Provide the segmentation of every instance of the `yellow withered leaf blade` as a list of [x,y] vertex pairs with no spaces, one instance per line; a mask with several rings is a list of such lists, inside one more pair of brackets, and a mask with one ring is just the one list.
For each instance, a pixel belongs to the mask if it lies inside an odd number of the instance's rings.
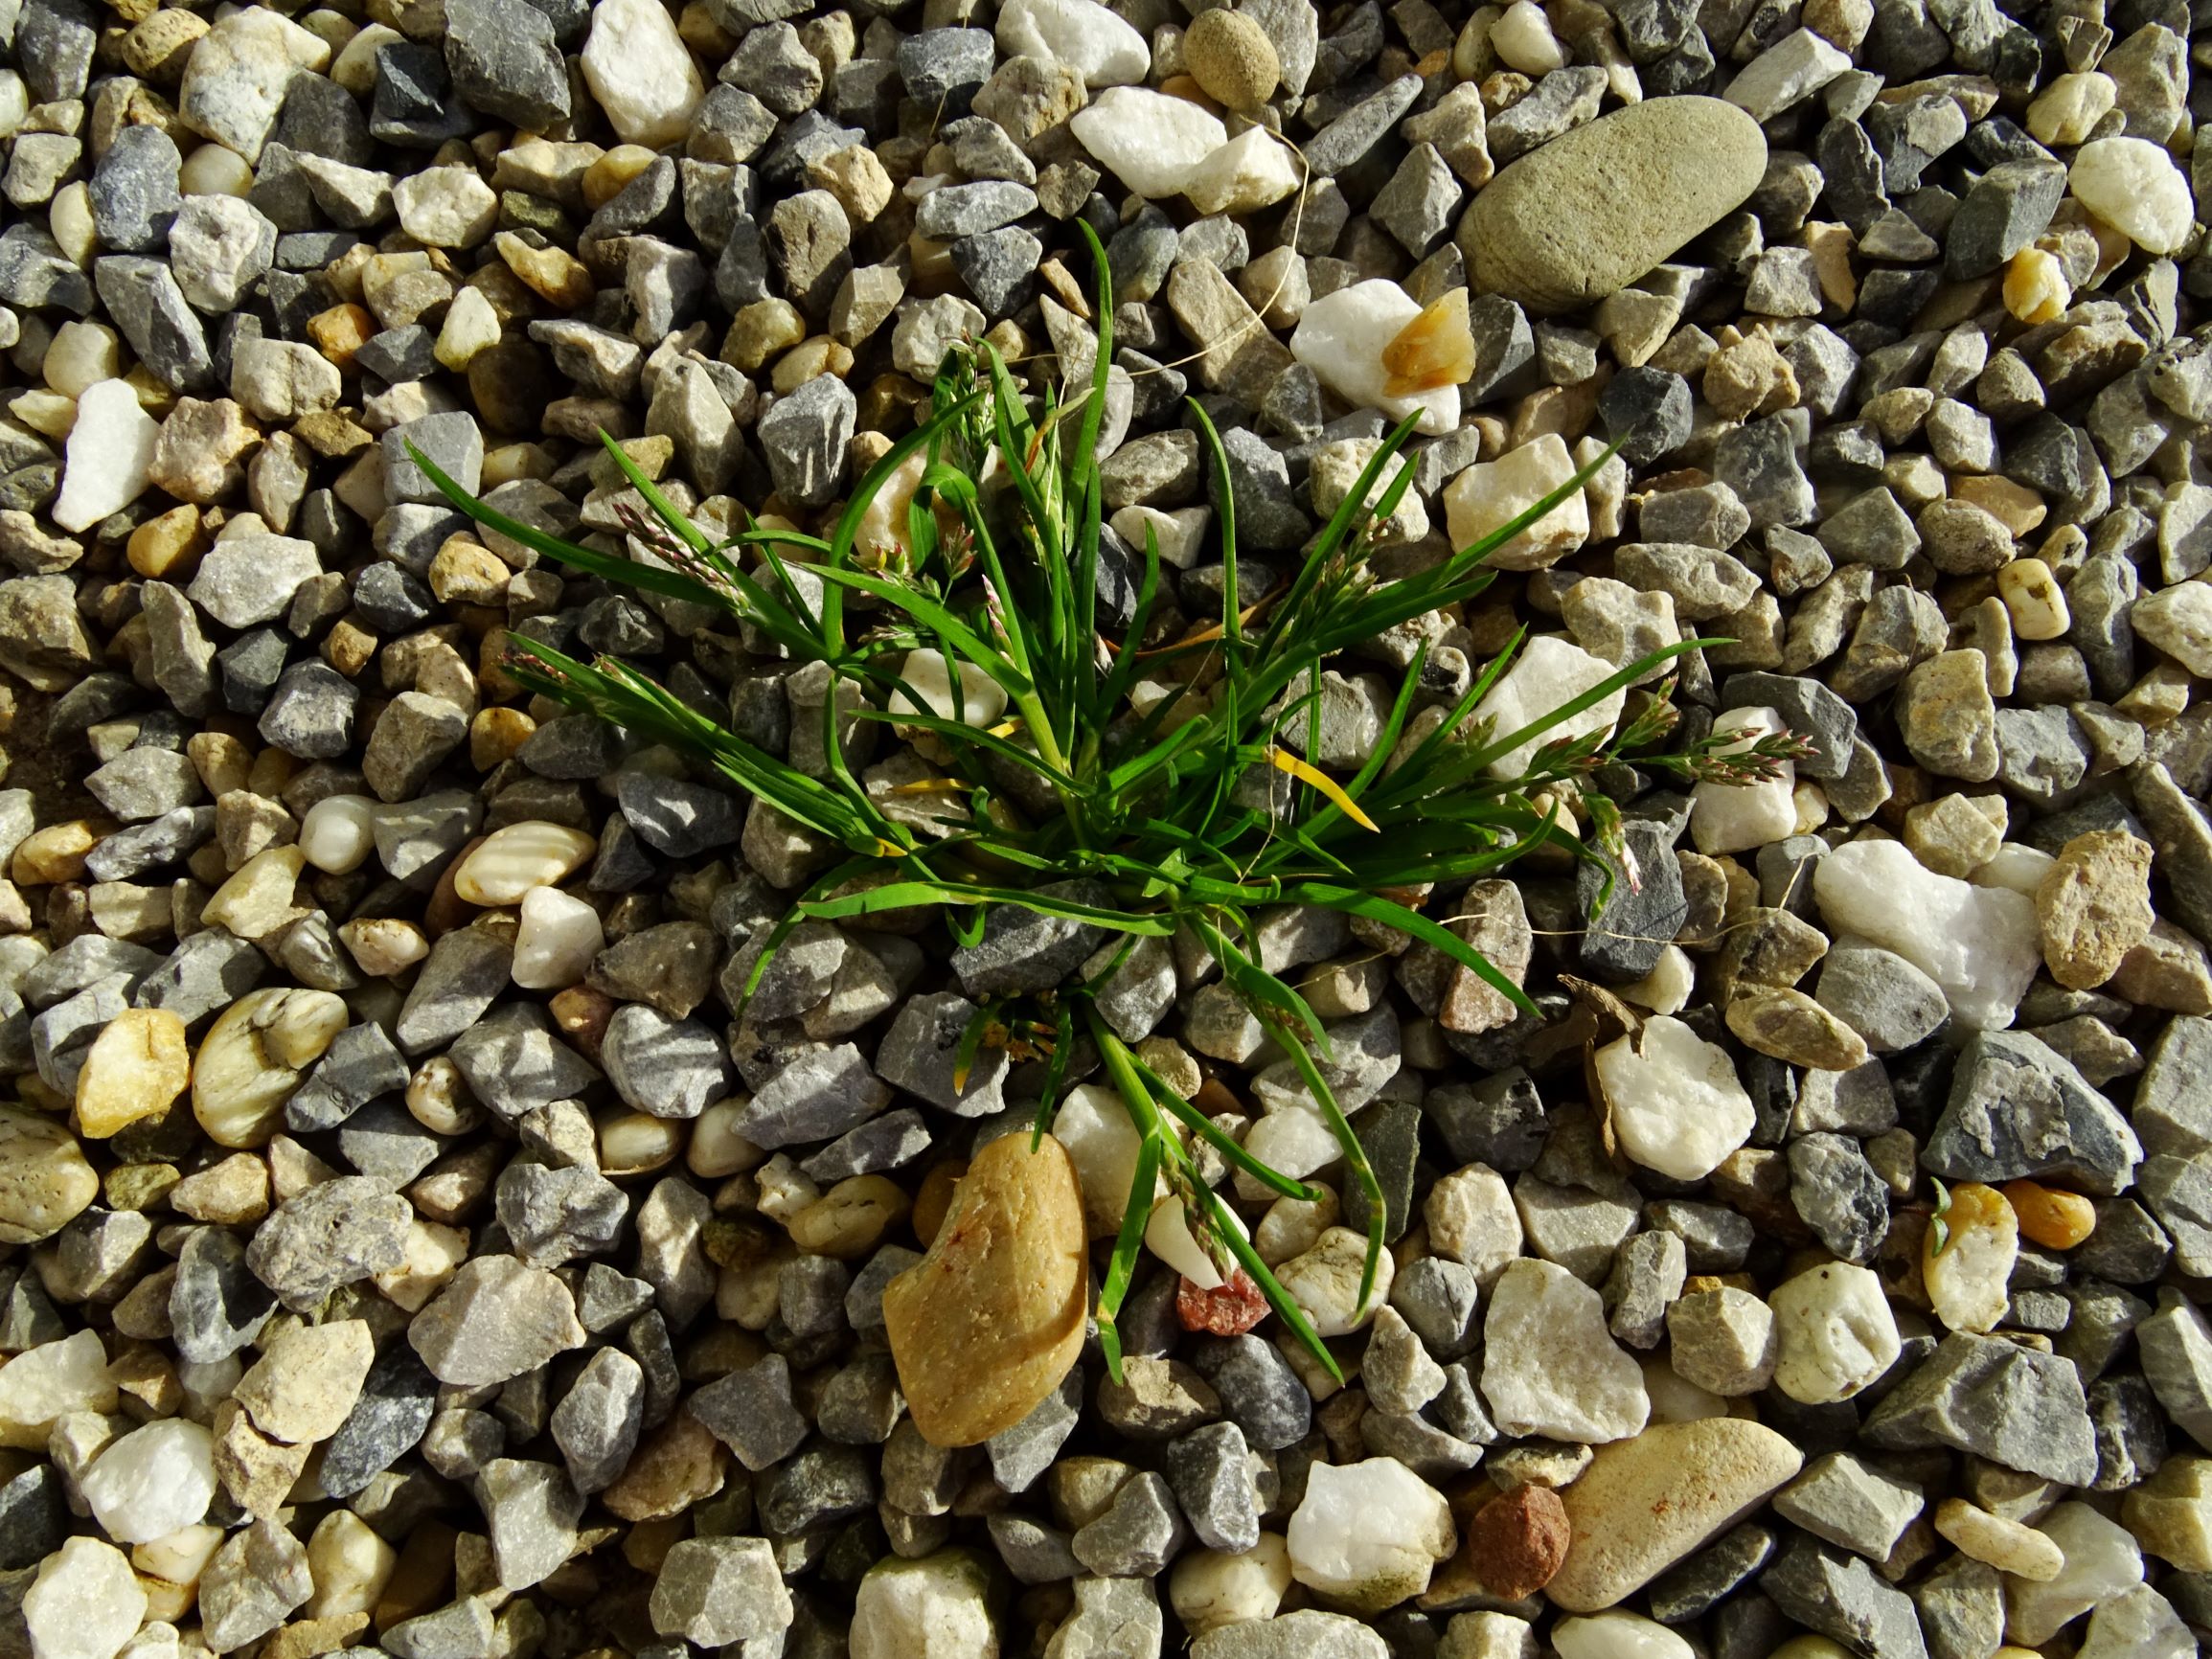
[[1320,790],[1328,800],[1353,821],[1370,831],[1380,832],[1380,829],[1336,782],[1303,760],[1278,747],[1270,747],[1269,760],[1276,768]]

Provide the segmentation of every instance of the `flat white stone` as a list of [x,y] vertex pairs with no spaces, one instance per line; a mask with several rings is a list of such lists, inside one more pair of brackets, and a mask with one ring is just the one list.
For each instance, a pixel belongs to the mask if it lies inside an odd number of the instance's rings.
[[53,519],[63,530],[80,534],[132,502],[147,489],[160,424],[145,412],[131,387],[122,379],[105,379],[86,388],[78,399],[76,419],[67,441],[62,487],[53,508]]
[[1295,1580],[1334,1600],[1359,1606],[1374,1604],[1390,1589],[1399,1591],[1379,1604],[1385,1606],[1426,1589],[1435,1561],[1448,1557],[1456,1546],[1456,1533],[1445,1497],[1393,1457],[1374,1457],[1348,1466],[1311,1465],[1305,1492],[1285,1534]]
[[1778,1354],[1773,1382],[1791,1398],[1807,1404],[1835,1403],[1858,1394],[1890,1369],[1901,1350],[1900,1335],[1881,1282],[1870,1269],[1837,1261],[1805,1271],[1775,1288],[1767,1299],[1776,1320]]
[[559,990],[579,982],[604,943],[604,923],[589,903],[551,886],[538,886],[528,891],[521,899],[511,971],[514,984],[526,989]]
[[[1156,1201],[1145,1230],[1146,1246],[1171,1268],[1204,1291],[1218,1289],[1226,1282],[1211,1255],[1193,1231],[1191,1217],[1181,1197],[1172,1193]],[[1225,1212],[1240,1234],[1248,1237],[1248,1230],[1233,1210]]]
[[1552,1641],[1560,1659],[1695,1659],[1696,1650],[1680,1635],[1654,1621],[1626,1610],[1614,1609],[1590,1616],[1563,1619],[1552,1631]]
[[2071,193],[2096,216],[2123,232],[2147,252],[2157,255],[2173,253],[2187,239],[2195,212],[2189,182],[2165,149],[2148,140],[2134,137],[2110,137],[2085,144],[2076,152],[2067,177]]
[[68,1538],[58,1551],[43,1559],[20,1607],[35,1659],[111,1659],[137,1631],[146,1612],[147,1599],[125,1556],[110,1544],[80,1535]]
[[2005,1580],[2008,1640],[2022,1646],[2041,1648],[2070,1621],[2142,1582],[2144,1575],[2141,1552],[2132,1534],[2085,1503],[2071,1501],[2055,1507],[2037,1528],[2058,1544],[2065,1559],[2057,1577],[2041,1584],[2012,1576]]
[[1293,356],[1348,403],[1377,409],[1394,422],[1419,411],[1418,432],[1438,437],[1457,427],[1461,410],[1460,389],[1455,384],[1407,396],[1387,396],[1389,375],[1381,361],[1384,350],[1423,309],[1396,282],[1370,278],[1309,303],[1289,342]]
[[1755,1124],[1756,1111],[1725,1050],[1699,1037],[1690,1026],[1669,1015],[1647,1020],[1639,1034],[1622,1037],[1596,1051],[1595,1066],[1610,1108],[1613,1127],[1621,1148],[1634,1161],[1677,1180],[1701,1180],[1746,1141]]
[[1225,126],[1218,118],[1186,100],[1133,86],[1108,88],[1068,123],[1081,144],[1129,189],[1143,197],[1157,199],[1181,194],[1198,164],[1228,141]]
[[149,1422],[109,1443],[83,1475],[80,1486],[95,1518],[111,1539],[127,1544],[145,1543],[203,1520],[217,1489],[212,1436],[206,1426],[176,1417]]
[[[1750,851],[1789,837],[1796,828],[1797,810],[1794,799],[1794,763],[1784,761],[1774,778],[1743,785],[1701,780],[1691,790],[1691,832],[1698,852],[1710,855]],[[1722,746],[1722,755],[1747,752],[1761,738],[1782,734],[1787,726],[1772,708],[1751,707],[1730,710],[1715,718],[1715,731],[1743,733],[1738,740]]]
[[1902,842],[1867,838],[1840,846],[1814,863],[1814,898],[1832,935],[1858,934],[1905,958],[1938,983],[1960,1025],[1971,1030],[1996,1030],[2010,1025],[2020,1000],[2041,966],[2041,927],[2033,898],[2007,888],[1975,886],[1925,869]]
[[1607,1443],[1635,1435],[1647,1424],[1649,1401],[1640,1367],[1609,1336],[1601,1293],[1556,1263],[1526,1257],[1511,1263],[1497,1281],[1486,1316],[1481,1390],[1500,1429],[1510,1437],[1539,1436],[1582,1443]]
[[[1472,712],[1475,720],[1490,720],[1492,741],[1503,740],[1595,687],[1616,671],[1613,665],[1565,640],[1548,635],[1527,639],[1512,665]],[[1610,730],[1625,705],[1625,691],[1615,690],[1587,709],[1562,721],[1499,757],[1488,767],[1494,777],[1510,778],[1525,772],[1539,748],[1550,742]]]
[[[1454,549],[1464,550],[1498,531],[1569,482],[1578,470],[1562,439],[1557,433],[1546,433],[1493,460],[1469,466],[1452,480],[1444,492],[1448,535]],[[1489,552],[1488,562],[1499,569],[1524,571],[1545,569],[1583,546],[1590,531],[1586,490],[1567,494],[1553,510]]]
[[332,795],[310,807],[302,822],[298,842],[308,862],[319,870],[343,875],[358,868],[375,852],[375,802],[364,795]]
[[1301,185],[1301,170],[1294,155],[1266,128],[1254,125],[1207,155],[1192,172],[1183,193],[1201,215],[1255,213],[1293,194]]
[[918,704],[905,689],[894,691],[886,708],[893,715],[921,713],[980,728],[996,724],[1007,705],[1006,692],[978,666],[961,660],[957,665],[960,692],[957,704],[952,692],[952,666],[942,652],[927,648],[909,651],[899,668],[900,679],[922,700]]
[[1000,11],[994,34],[1002,55],[1038,57],[1078,69],[1091,90],[1144,82],[1151,69],[1151,52],[1142,33],[1096,0],[1011,0]]
[[657,0],[598,0],[581,62],[585,81],[622,141],[660,148],[685,138],[691,115],[704,97],[704,87],[696,67],[669,10]]

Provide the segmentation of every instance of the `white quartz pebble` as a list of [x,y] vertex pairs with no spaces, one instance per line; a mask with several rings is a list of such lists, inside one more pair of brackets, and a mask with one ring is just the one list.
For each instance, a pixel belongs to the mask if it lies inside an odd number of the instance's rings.
[[1612,1609],[1595,1615],[1563,1619],[1551,1633],[1559,1659],[1696,1659],[1696,1651],[1682,1636],[1653,1620],[1626,1610]]
[[500,828],[467,854],[454,874],[455,896],[471,904],[494,906],[515,903],[534,889],[556,884],[581,867],[596,852],[596,838],[587,832],[547,821],[526,821]]
[[2160,256],[2174,252],[2188,238],[2195,210],[2188,181],[2166,150],[2143,137],[2111,137],[2086,143],[2075,153],[2067,179],[2072,193],[2096,216],[2127,235],[2146,252]]
[[1494,1287],[1485,1318],[1481,1390],[1501,1431],[1513,1437],[1538,1436],[1585,1443],[1606,1443],[1633,1436],[1645,1426],[1650,1407],[1640,1367],[1611,1338],[1601,1293],[1556,1263],[1521,1257],[1507,1267]]
[[112,1545],[80,1534],[66,1539],[58,1551],[43,1559],[20,1607],[35,1659],[111,1659],[138,1630],[148,1602],[126,1557]]
[[357,869],[375,850],[375,816],[376,804],[364,795],[342,794],[328,796],[309,807],[301,824],[298,843],[308,864],[329,874],[343,875]]
[[217,1489],[212,1437],[208,1428],[187,1420],[172,1418],[152,1421],[112,1442],[85,1472],[80,1486],[95,1518],[113,1540],[123,1543],[144,1543],[203,1520]]
[[1152,68],[1151,51],[1143,34],[1129,22],[1095,0],[1010,0],[999,11],[994,36],[1003,56],[1039,57],[1077,69],[1090,90],[1143,82]]
[[1180,194],[1199,163],[1227,141],[1226,128],[1219,119],[1190,101],[1134,86],[1117,86],[1108,89],[1073,116],[1068,125],[1086,149],[1129,190],[1144,197],[1157,199]]
[[53,519],[61,529],[82,533],[135,500],[147,488],[160,425],[144,411],[132,387],[122,379],[105,379],[86,388],[78,399],[76,420],[67,441],[62,487],[53,508]]
[[691,117],[706,93],[696,66],[669,9],[658,0],[599,0],[592,10],[592,25],[582,55],[582,74],[622,141],[658,148],[682,141]]
[[1420,314],[1423,307],[1396,283],[1379,278],[1356,283],[1311,302],[1305,308],[1290,340],[1291,354],[1349,404],[1376,409],[1395,422],[1419,410],[1418,432],[1437,437],[1457,427],[1461,409],[1460,388],[1453,384],[1409,395],[1390,396],[1386,390],[1390,377],[1381,354],[1402,330]]
[[1814,864],[1813,894],[1831,935],[1858,934],[1905,958],[1942,987],[1954,1017],[1969,1031],[2005,1028],[2042,964],[2041,928],[2034,899],[2010,888],[1974,885],[1927,870],[1902,842],[1866,838],[1835,849]]
[[[1772,778],[1747,784],[1728,784],[1707,779],[1697,784],[1691,793],[1691,832],[1698,852],[1710,855],[1750,851],[1790,836],[1797,823],[1794,764],[1783,761]],[[1783,733],[1788,728],[1773,709],[1759,707],[1731,710],[1714,719],[1716,733],[1736,732],[1742,736],[1720,750],[1722,755],[1747,752],[1760,739]]]
[[938,649],[921,648],[908,652],[898,670],[903,688],[894,691],[886,707],[892,715],[924,714],[982,728],[995,724],[1007,706],[1007,693],[978,666],[963,661],[958,663],[959,698],[955,702],[951,663]]
[[[1529,638],[1510,667],[1473,711],[1473,719],[1491,721],[1491,741],[1502,741],[1597,686],[1616,671],[1614,666],[1565,640],[1550,636]],[[1561,721],[1498,757],[1489,768],[1494,777],[1514,777],[1527,770],[1538,750],[1549,742],[1610,730],[1625,704],[1625,691],[1615,690],[1586,709]]]
[[1375,1613],[1426,1590],[1435,1563],[1450,1556],[1457,1543],[1456,1531],[1444,1496],[1393,1457],[1373,1457],[1342,1466],[1314,1462],[1309,1471],[1305,1494],[1288,1526],[1287,1540],[1294,1579],[1348,1611]]
[[511,972],[514,983],[525,989],[559,989],[579,982],[604,943],[604,927],[597,912],[587,903],[550,886],[532,888],[521,900]]
[[1594,1065],[1609,1104],[1615,1134],[1623,1150],[1636,1162],[1677,1180],[1700,1180],[1746,1141],[1755,1124],[1756,1112],[1726,1051],[1703,1039],[1681,1020],[1661,1014],[1646,1022],[1639,1033],[1617,1039],[1597,1051]]

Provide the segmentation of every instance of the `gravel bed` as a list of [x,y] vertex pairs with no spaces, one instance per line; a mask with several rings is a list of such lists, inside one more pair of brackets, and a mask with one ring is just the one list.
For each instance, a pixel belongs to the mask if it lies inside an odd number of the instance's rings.
[[[1175,0],[369,0],[236,6],[0,0],[0,1659],[604,1658],[857,1659],[2184,1659],[2212,1629],[2212,358],[2200,332],[2203,9],[2177,0],[1404,0],[1193,9]],[[1326,677],[1314,765],[1357,770],[1425,642],[1417,707],[1449,706],[1523,624],[1536,631],[1499,712],[1537,713],[1677,640],[1683,731],[1797,732],[1808,757],[1745,787],[1608,768],[1626,843],[1616,900],[1556,851],[1427,901],[1530,992],[1541,1020],[1405,934],[1288,906],[1261,918],[1259,951],[1329,1022],[1332,1079],[1381,1183],[1390,1255],[1359,1304],[1364,1210],[1288,1059],[1196,951],[1153,940],[1115,969],[1108,1018],[1162,1079],[1323,1199],[1283,1200],[1217,1164],[1218,1180],[1350,1379],[1342,1385],[1171,1224],[1129,1294],[1118,1382],[1074,1304],[996,1268],[968,1284],[1003,1338],[979,1368],[914,1289],[989,1214],[1105,1264],[1135,1144],[1092,1052],[1074,1056],[1060,1102],[1019,1044],[953,1062],[978,1003],[1106,969],[1089,929],[1008,919],[966,949],[923,910],[887,932],[807,922],[734,1017],[760,949],[833,850],[680,756],[527,693],[506,669],[508,637],[625,658],[758,745],[820,771],[827,680],[695,604],[574,577],[450,510],[411,450],[523,523],[647,563],[656,557],[600,431],[709,530],[823,526],[919,413],[948,348],[988,339],[1037,392],[1091,375],[1094,276],[1078,220],[1106,242],[1117,302],[1102,444],[1110,564],[1157,540],[1166,638],[1221,616],[1220,498],[1234,490],[1245,594],[1281,581],[1399,420],[1416,480],[1378,536],[1380,577],[1427,568],[1606,458],[1583,489],[1502,549],[1485,597],[1348,652]],[[849,759],[884,796],[932,773],[929,742],[855,720]],[[932,1445],[901,1392],[933,1404],[1015,1414],[974,1446]],[[1020,1154],[1041,1102],[1076,1180],[1055,1199]],[[1188,397],[1222,430],[1226,476],[1208,470]],[[862,544],[896,558],[906,531],[886,512]]]

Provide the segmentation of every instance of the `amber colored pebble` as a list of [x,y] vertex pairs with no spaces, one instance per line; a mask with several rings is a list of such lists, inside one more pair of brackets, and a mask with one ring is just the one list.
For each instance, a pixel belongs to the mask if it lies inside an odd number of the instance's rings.
[[2000,1191],[2016,1214],[2021,1234],[2041,1247],[2061,1250],[2071,1249],[2088,1238],[2096,1225],[2096,1212],[2090,1199],[2079,1194],[2046,1187],[2023,1178],[2007,1184]]

